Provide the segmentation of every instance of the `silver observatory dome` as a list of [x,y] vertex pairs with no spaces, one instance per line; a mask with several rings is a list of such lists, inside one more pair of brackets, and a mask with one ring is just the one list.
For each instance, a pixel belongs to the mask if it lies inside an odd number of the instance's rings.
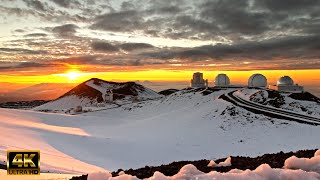
[[266,87],[267,85],[267,80],[265,76],[261,74],[254,74],[249,78],[248,83],[248,87]]
[[216,77],[214,82],[216,86],[223,86],[221,87],[225,86],[229,86],[230,85],[230,81],[229,77],[225,74],[218,74]]
[[278,87],[280,84],[280,86],[284,86],[288,85],[291,86],[289,85],[294,85],[294,81],[288,76],[284,76],[280,78],[279,78],[277,82]]

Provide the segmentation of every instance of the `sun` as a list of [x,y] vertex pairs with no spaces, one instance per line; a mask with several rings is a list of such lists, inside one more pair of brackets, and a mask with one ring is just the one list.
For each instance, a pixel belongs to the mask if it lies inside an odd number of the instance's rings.
[[67,76],[69,80],[74,80],[78,79],[78,78],[80,75],[80,73],[75,71],[71,71],[71,72],[66,73],[66,78]]

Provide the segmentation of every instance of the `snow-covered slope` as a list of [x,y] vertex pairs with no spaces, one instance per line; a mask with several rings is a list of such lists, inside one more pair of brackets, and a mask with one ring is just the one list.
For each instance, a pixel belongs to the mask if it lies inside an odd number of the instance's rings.
[[105,81],[97,78],[93,78],[74,88],[62,96],[55,100],[35,108],[34,110],[49,111],[56,111],[67,110],[71,108],[75,108],[76,106],[93,107],[99,107],[103,106],[114,107],[109,103],[105,103],[105,95],[108,90],[112,90],[114,94],[114,103],[122,104],[134,101],[141,101],[145,100],[158,98],[162,96],[152,90],[145,87],[134,82],[129,82],[121,83]]
[[[8,149],[39,149],[43,154],[41,162],[44,168],[51,170],[60,170],[64,172],[86,172],[100,167],[111,171],[120,168],[126,169],[142,167],[146,165],[158,165],[178,160],[214,159],[226,157],[232,155],[254,156],[273,152],[320,148],[319,140],[320,132],[319,126],[314,126],[278,119],[274,119],[247,111],[219,98],[219,96],[235,89],[225,90],[210,89],[206,90],[196,89],[185,89],[158,99],[136,102],[113,108],[75,115],[67,115],[17,110],[0,109],[0,131],[2,135],[0,142],[0,150],[4,152]],[[0,160],[5,160],[5,153],[1,153]],[[74,165],[77,171],[69,169]],[[52,163],[61,160],[65,163]]]

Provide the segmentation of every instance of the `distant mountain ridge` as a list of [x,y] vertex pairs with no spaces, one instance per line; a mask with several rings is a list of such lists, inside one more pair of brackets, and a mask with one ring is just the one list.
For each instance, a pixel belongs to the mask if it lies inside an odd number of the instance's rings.
[[42,84],[37,84],[26,87],[20,88],[10,92],[0,94],[0,103],[5,102],[29,101],[38,100],[52,100],[57,98],[72,88],[75,87],[75,84],[63,83],[40,83]]

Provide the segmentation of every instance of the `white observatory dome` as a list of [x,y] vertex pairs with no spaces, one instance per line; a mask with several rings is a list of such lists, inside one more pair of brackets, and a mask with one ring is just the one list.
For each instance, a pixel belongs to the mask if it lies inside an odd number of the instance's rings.
[[218,74],[216,77],[214,82],[216,86],[228,86],[230,85],[230,81],[229,77],[225,74]]
[[288,76],[284,76],[280,78],[279,78],[277,82],[278,87],[280,85],[281,86],[282,85],[283,86],[294,85],[294,81]]
[[261,74],[254,74],[249,78],[248,83],[248,87],[266,87],[267,85],[267,80],[265,76]]

